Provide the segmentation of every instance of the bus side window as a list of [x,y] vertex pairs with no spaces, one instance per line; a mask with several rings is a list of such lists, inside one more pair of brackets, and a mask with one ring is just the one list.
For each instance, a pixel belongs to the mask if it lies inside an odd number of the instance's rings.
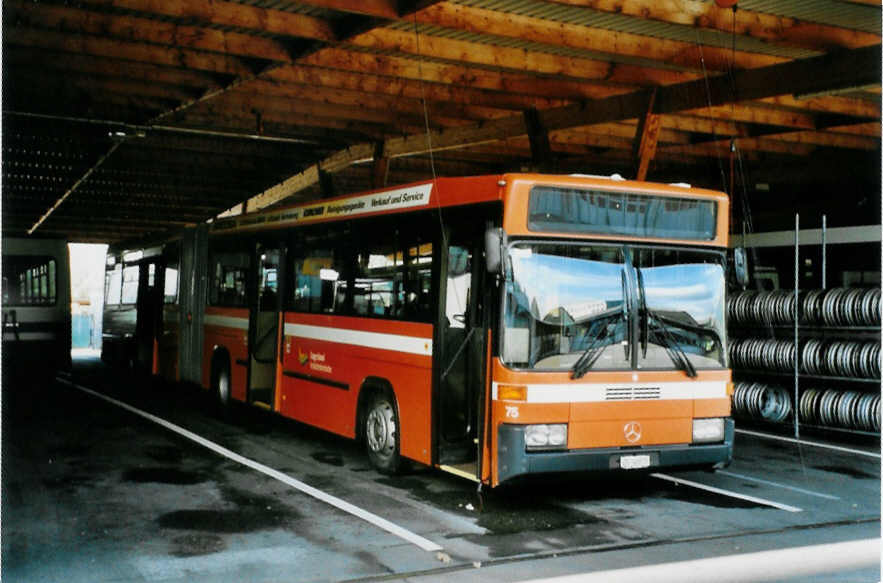
[[403,299],[401,318],[407,320],[427,322],[432,320],[431,299],[433,246],[431,242],[413,244],[406,247],[404,280],[402,293]]
[[105,273],[105,305],[116,305],[120,304],[121,296],[122,274],[122,265],[118,263],[111,269],[107,269]]
[[369,243],[366,249],[358,252],[353,294],[353,309],[356,315],[382,317],[393,317],[400,310],[397,288],[401,286],[400,272],[404,264],[402,252],[394,245],[391,231],[385,231],[389,235],[382,241]]
[[340,312],[345,304],[347,284],[343,274],[343,267],[339,261],[335,261],[335,254],[333,250],[325,248],[306,249],[305,256],[299,257],[295,256],[292,261],[294,277],[292,295],[289,299],[289,304],[296,311],[315,313],[329,313]]
[[235,253],[215,253],[212,258],[213,270],[212,284],[209,289],[211,305],[233,307],[243,307],[247,305],[246,287],[249,259],[248,254],[243,252]]

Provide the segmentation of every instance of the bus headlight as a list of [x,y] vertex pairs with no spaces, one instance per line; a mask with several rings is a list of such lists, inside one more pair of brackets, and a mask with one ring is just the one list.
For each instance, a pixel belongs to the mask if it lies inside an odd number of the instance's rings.
[[525,439],[526,449],[531,450],[539,449],[566,448],[567,442],[567,424],[539,424],[525,426]]
[[719,442],[724,440],[724,420],[721,418],[709,418],[705,419],[693,419],[692,440],[695,443],[700,443]]

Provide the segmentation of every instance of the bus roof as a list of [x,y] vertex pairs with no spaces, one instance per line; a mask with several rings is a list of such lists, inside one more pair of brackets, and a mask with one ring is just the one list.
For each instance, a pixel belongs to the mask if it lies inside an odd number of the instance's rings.
[[727,201],[727,195],[720,192],[686,186],[624,180],[617,176],[562,175],[519,173],[502,174],[467,177],[444,177],[288,206],[275,207],[260,211],[216,220],[211,225],[211,232],[221,233],[273,229],[352,218],[499,201],[517,184],[522,188],[531,184],[557,185],[601,190],[638,192],[650,195],[664,195]]

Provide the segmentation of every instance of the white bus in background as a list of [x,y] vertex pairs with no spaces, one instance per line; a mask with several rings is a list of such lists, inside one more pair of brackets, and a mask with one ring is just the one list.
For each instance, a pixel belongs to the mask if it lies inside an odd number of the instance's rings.
[[2,371],[4,379],[40,377],[44,373],[48,377],[56,370],[70,367],[71,326],[69,249],[66,240],[46,239],[2,238]]

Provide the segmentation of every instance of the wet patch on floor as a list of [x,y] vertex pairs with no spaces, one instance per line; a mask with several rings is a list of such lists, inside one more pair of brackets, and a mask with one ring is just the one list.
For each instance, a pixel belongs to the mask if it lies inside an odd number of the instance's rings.
[[164,514],[157,519],[158,526],[166,528],[214,533],[243,533],[282,528],[300,517],[299,513],[279,502],[277,498],[263,496],[233,488],[227,487],[222,489],[224,500],[236,508],[212,509],[194,509],[180,510]]
[[813,466],[814,469],[850,476],[851,478],[860,479],[879,479],[879,477],[863,471],[843,466],[825,465],[827,466]]
[[180,462],[183,458],[183,452],[181,448],[176,446],[154,445],[146,448],[145,453],[148,457],[159,463],[171,464]]
[[191,485],[201,483],[208,480],[207,476],[199,472],[182,470],[174,467],[155,467],[151,468],[132,468],[127,470],[123,473],[122,480],[127,482],[142,483],[159,483],[179,485]]
[[416,498],[448,511],[475,518],[478,525],[497,535],[534,531],[558,530],[576,525],[591,524],[605,521],[578,510],[571,509],[542,499],[531,489],[511,489],[486,492],[481,496],[477,495],[473,484],[465,482],[463,488],[453,490],[451,483],[441,484],[445,489],[434,489],[435,483],[415,478],[380,478],[377,482],[407,491]]
[[71,492],[80,487],[90,487],[94,485],[96,479],[92,476],[74,474],[76,475],[63,475],[45,479],[43,481],[43,485],[52,490],[61,490]]
[[217,535],[205,534],[188,534],[173,538],[169,554],[176,557],[183,558],[206,555],[220,552],[226,549],[227,545],[223,538]]
[[320,451],[311,453],[310,457],[321,463],[338,467],[342,467],[344,464],[342,457],[338,453]]

